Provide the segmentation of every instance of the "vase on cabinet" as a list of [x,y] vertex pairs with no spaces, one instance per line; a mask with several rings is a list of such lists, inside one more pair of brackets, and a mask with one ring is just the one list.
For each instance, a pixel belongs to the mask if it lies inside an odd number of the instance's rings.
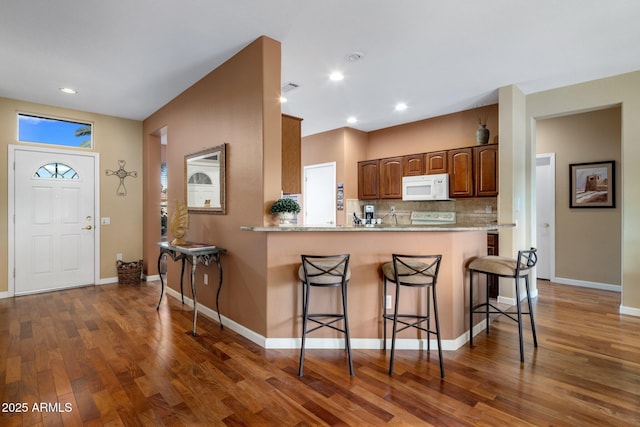
[[490,131],[486,128],[486,124],[480,124],[477,130],[476,131],[476,141],[477,145],[484,145],[488,143],[489,139]]

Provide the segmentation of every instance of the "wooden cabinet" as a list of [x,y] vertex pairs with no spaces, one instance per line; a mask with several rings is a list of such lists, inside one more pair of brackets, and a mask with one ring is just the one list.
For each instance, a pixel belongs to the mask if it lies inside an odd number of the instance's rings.
[[447,159],[450,178],[449,183],[450,187],[449,192],[451,198],[462,197],[472,197],[474,192],[473,181],[473,152],[472,148],[463,148],[461,149],[448,150],[447,155]]
[[425,156],[424,154],[415,154],[411,155],[403,156],[403,176],[408,176],[423,175],[425,172],[424,164]]
[[473,149],[475,188],[475,195],[479,197],[484,196],[498,196],[498,180],[499,176],[498,159],[498,146],[494,144],[491,145],[487,145],[475,147]]
[[281,177],[283,193],[292,193],[296,194],[302,192],[301,175],[302,177],[301,156],[301,122],[303,119],[296,117],[286,115],[282,115],[282,173]]
[[425,163],[425,174],[434,174],[447,173],[447,151],[437,151],[437,152],[424,153]]
[[361,200],[372,200],[379,199],[379,160],[370,160],[366,161],[358,162],[358,198]]
[[379,191],[379,197],[382,199],[402,199],[402,187],[403,165],[403,157],[391,157],[391,158],[380,159],[379,172],[380,170]]

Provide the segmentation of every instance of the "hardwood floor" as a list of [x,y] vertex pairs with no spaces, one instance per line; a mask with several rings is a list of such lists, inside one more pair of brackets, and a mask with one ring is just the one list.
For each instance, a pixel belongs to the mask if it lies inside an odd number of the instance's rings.
[[353,350],[355,376],[350,378],[343,350],[307,350],[304,378],[297,378],[298,350],[265,350],[201,315],[198,321],[199,337],[191,337],[191,311],[171,297],[164,301],[158,314],[154,308],[159,294],[158,283],[129,286],[106,285],[0,300],[0,425],[4,426],[231,425],[433,425],[640,426],[640,318],[619,314],[620,294],[540,282],[535,308],[539,347],[534,351],[529,331],[525,335],[525,364],[519,362],[516,323],[499,318],[492,323],[491,335],[478,334],[473,350],[466,345],[454,352],[445,352],[445,379],[440,381],[437,352],[397,351],[393,378],[388,376],[388,355],[380,350]]

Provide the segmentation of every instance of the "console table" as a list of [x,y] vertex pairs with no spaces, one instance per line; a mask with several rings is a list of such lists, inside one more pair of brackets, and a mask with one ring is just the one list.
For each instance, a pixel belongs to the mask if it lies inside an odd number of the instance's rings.
[[198,263],[208,267],[212,262],[215,263],[219,271],[219,281],[216,296],[216,308],[218,315],[221,328],[223,327],[219,308],[219,296],[223,281],[223,272],[220,260],[220,255],[226,252],[226,249],[209,244],[188,242],[182,245],[174,246],[167,242],[160,242],[155,245],[160,246],[160,252],[158,260],[158,270],[161,281],[161,292],[160,299],[157,306],[158,311],[164,292],[165,284],[164,275],[161,271],[161,261],[164,256],[169,256],[174,261],[182,260],[180,280],[180,288],[182,299],[184,305],[183,278],[185,267],[185,262],[191,263],[191,272],[190,281],[194,307],[193,316],[193,336],[196,336],[197,308],[197,304],[195,280],[196,267]]

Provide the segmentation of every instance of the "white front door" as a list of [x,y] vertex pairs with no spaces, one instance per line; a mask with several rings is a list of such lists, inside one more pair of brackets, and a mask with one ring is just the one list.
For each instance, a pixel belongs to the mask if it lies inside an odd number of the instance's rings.
[[55,150],[14,148],[14,189],[14,279],[16,295],[48,291],[95,283],[96,259],[96,211],[95,194],[97,155]]
[[305,225],[331,226],[336,224],[336,162],[306,166],[304,168],[304,186],[303,195],[304,201],[303,205]]
[[536,269],[537,277],[541,279],[554,280],[555,276],[555,154],[551,153],[549,154],[538,154],[536,158],[536,231],[538,261]]

